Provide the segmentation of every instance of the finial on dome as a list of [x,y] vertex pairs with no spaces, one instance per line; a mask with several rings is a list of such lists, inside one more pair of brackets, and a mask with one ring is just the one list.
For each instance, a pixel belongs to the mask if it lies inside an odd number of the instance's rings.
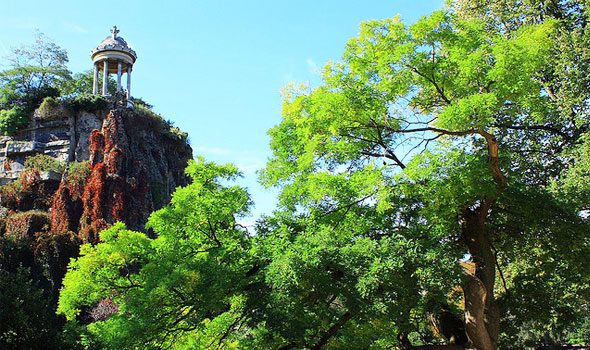
[[117,34],[120,32],[117,28],[117,26],[114,26],[111,30],[113,40],[114,39],[115,39]]

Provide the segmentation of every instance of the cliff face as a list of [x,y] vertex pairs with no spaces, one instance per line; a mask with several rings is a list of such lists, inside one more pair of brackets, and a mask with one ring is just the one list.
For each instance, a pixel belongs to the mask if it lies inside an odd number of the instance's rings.
[[[184,170],[193,152],[187,142],[186,135],[146,108],[141,107],[131,108],[116,107],[100,110],[73,109],[69,104],[58,102],[35,111],[30,128],[12,137],[0,137],[0,182],[7,185],[0,187],[0,238],[9,238],[18,245],[5,248],[7,240],[0,242],[0,260],[4,265],[19,262],[42,275],[41,285],[49,286],[55,294],[59,287],[70,257],[76,256],[80,243],[98,243],[98,232],[117,221],[122,221],[131,229],[142,231],[150,213],[167,204],[174,189],[187,183]],[[64,171],[46,170],[25,165],[26,159],[39,154],[45,155],[42,159],[67,163]]]
[[[131,186],[137,186],[137,182],[145,182],[145,197],[141,201],[141,209],[150,212],[161,207],[169,201],[171,194],[176,187],[186,183],[184,172],[188,160],[192,158],[192,150],[186,142],[186,135],[170,125],[159,116],[145,108],[120,108],[91,111],[80,109],[76,110],[64,103],[59,103],[35,111],[30,127],[17,135],[0,137],[0,184],[13,182],[26,172],[25,163],[26,159],[37,154],[43,154],[65,163],[90,161],[93,171],[99,164],[107,170],[105,179],[127,182]],[[57,184],[66,179],[61,173],[49,172],[41,172],[38,181],[45,184],[45,188],[51,192],[57,190]],[[37,209],[48,210],[41,205],[33,205],[34,198],[28,198],[17,210]],[[138,218],[129,222],[133,228],[140,229],[145,220]],[[45,199],[52,193],[42,193]],[[0,198],[0,205],[5,203]]]

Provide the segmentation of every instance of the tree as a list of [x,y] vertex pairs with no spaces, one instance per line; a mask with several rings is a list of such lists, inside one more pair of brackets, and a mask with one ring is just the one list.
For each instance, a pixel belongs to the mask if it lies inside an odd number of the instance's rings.
[[0,304],[2,308],[0,315],[0,344],[1,348],[22,349],[29,349],[43,346],[47,349],[59,349],[64,345],[59,337],[58,319],[49,307],[49,300],[31,279],[29,270],[21,267],[16,272],[10,272],[0,269],[0,288],[2,292],[0,296]]
[[[419,348],[412,339],[424,344],[427,314],[434,323],[462,324],[469,341],[476,349],[497,349],[502,319],[527,313],[532,320],[552,319],[563,326],[568,323],[549,306],[549,315],[533,314],[543,301],[553,304],[539,289],[572,285],[571,298],[557,302],[574,310],[588,302],[588,274],[583,272],[583,255],[588,253],[588,222],[575,205],[563,203],[561,193],[552,191],[543,175],[564,173],[553,161],[565,158],[564,148],[574,145],[583,128],[575,128],[564,117],[541,76],[544,68],[553,63],[551,37],[562,28],[556,20],[521,26],[507,36],[477,20],[461,21],[451,12],[440,11],[408,27],[395,19],[363,23],[359,37],[349,41],[342,62],[326,65],[323,87],[286,90],[282,123],[270,131],[273,156],[261,176],[267,185],[280,185],[283,209],[307,223],[302,231],[282,251],[316,251],[317,240],[326,235],[339,242],[336,256],[355,249],[357,243],[389,253],[378,258],[359,250],[359,254],[342,260],[339,266],[347,266],[346,261],[360,261],[378,273],[357,276],[347,268],[338,270],[362,303],[353,307],[352,297],[337,296],[341,303],[329,309],[338,316],[323,317],[325,333],[334,345],[367,321],[369,307],[380,307],[402,348]],[[464,348],[467,344],[459,340],[460,326],[452,332],[439,331],[446,336],[446,348]],[[455,287],[461,286],[464,302],[452,306]],[[412,288],[399,288],[395,277],[411,282]],[[318,260],[299,261],[298,271]],[[509,271],[509,280],[496,278],[499,271]],[[326,263],[315,267],[328,273],[333,267]],[[587,117],[587,108],[581,105],[580,119]],[[537,155],[544,152],[556,154],[554,158]],[[367,278],[374,289],[367,294]],[[332,300],[329,292],[318,300]],[[463,308],[463,318],[452,312]],[[418,259],[407,251],[420,252]],[[544,169],[538,174],[527,169]],[[579,98],[587,102],[588,94]]]
[[70,73],[66,65],[68,61],[67,52],[54,43],[50,41],[43,33],[37,32],[34,44],[27,46],[24,45],[19,48],[13,49],[11,54],[8,58],[10,68],[4,71],[0,74],[0,78],[3,84],[3,90],[9,90],[21,95],[27,95],[32,93],[45,87],[57,87],[65,80],[70,79]]
[[[61,86],[61,91],[62,95],[74,96],[78,96],[84,94],[91,94],[93,90],[94,76],[94,70],[88,70],[82,73],[78,73],[74,74],[73,78],[64,82]],[[113,77],[109,76],[107,83],[107,89],[110,95],[114,95],[116,91],[117,84]],[[98,77],[99,82],[103,82],[102,81],[103,72],[99,72]]]
[[100,347],[121,349],[148,348],[206,348],[210,341],[224,343],[223,334],[234,328],[243,306],[243,285],[248,281],[242,278],[252,267],[248,252],[249,244],[246,233],[236,224],[235,217],[246,213],[251,200],[243,188],[222,186],[221,182],[235,179],[239,174],[234,166],[218,166],[199,158],[198,163],[192,162],[187,169],[194,183],[176,190],[170,205],[156,212],[151,216],[147,225],[158,237],[150,240],[145,234],[127,230],[122,223],[100,233],[102,243],[95,246],[84,245],[81,250],[81,256],[71,264],[63,284],[58,310],[71,321],[77,320],[88,329],[90,342]]
[[40,105],[44,98],[49,96],[54,97],[59,96],[59,86],[69,79],[71,79],[70,74],[66,66],[68,59],[66,51],[47,39],[42,33],[37,32],[35,43],[29,46],[23,46],[13,50],[8,59],[10,68],[0,72],[0,132],[7,134],[12,133],[27,126],[33,110]]
[[64,332],[63,327],[65,319],[56,315],[57,293],[52,293],[51,286],[55,277],[54,271],[56,266],[47,267],[37,259],[37,254],[41,255],[43,260],[47,255],[51,255],[50,259],[59,259],[64,253],[55,247],[51,253],[47,247],[51,239],[47,238],[36,247],[31,247],[32,242],[26,238],[17,238],[12,235],[8,234],[0,237],[0,348],[7,349],[34,349],[38,348],[49,349],[76,349],[75,341],[68,341],[76,336],[68,331]]
[[[506,142],[519,147],[522,151],[512,155],[513,163],[525,165],[531,170],[520,168],[528,185],[549,188],[558,199],[587,218],[585,212],[590,206],[586,177],[583,173],[588,171],[588,131],[590,126],[588,117],[590,86],[587,73],[590,69],[590,29],[587,25],[589,3],[584,1],[542,1],[536,0],[520,1],[506,0],[493,3],[483,0],[468,2],[455,0],[452,5],[458,16],[464,19],[481,21],[483,25],[505,37],[513,36],[522,26],[533,23],[542,23],[548,20],[556,21],[556,29],[551,34],[550,40],[553,44],[546,63],[534,78],[541,82],[549,101],[543,115],[533,117],[524,115],[516,126],[530,132],[510,131],[510,124],[505,124],[507,130],[501,136]],[[587,310],[560,295],[568,295],[577,285],[566,279],[553,278],[551,288],[539,288],[538,276],[531,276],[527,279],[523,279],[527,272],[521,271],[517,279],[522,286],[529,280],[532,287],[524,295],[532,295],[527,302],[544,300],[542,317],[538,317],[534,320],[524,313],[513,314],[506,318],[504,328],[520,335],[510,340],[517,349],[536,338],[558,342],[573,341],[572,331],[583,327],[571,320],[587,318]],[[552,250],[545,250],[541,253],[539,245],[530,248],[541,254],[552,254]],[[510,270],[505,278],[510,281],[514,276]],[[512,301],[523,301],[514,297]],[[511,305],[508,309],[518,309]],[[524,260],[521,254],[518,260]]]

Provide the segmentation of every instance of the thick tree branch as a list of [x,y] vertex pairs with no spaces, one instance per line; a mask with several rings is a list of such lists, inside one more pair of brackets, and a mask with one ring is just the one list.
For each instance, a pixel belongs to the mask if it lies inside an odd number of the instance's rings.
[[318,350],[322,348],[329,340],[332,337],[352,318],[352,314],[350,312],[346,312],[340,319],[340,320],[326,331],[317,343],[310,348],[310,350]]

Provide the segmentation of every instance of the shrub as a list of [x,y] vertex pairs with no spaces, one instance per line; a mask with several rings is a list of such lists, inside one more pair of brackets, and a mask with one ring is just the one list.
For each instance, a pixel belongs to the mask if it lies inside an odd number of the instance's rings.
[[44,293],[39,282],[35,280],[35,275],[30,268],[19,267],[14,271],[10,271],[0,268],[0,307],[2,311],[0,315],[0,348],[5,349],[55,349],[74,348],[73,345],[66,344],[60,334],[62,321],[54,314],[51,298]]
[[20,97],[20,102],[31,112],[40,105],[45,98],[50,97],[54,97],[56,98],[60,96],[59,90],[57,88],[49,86],[43,86],[39,88],[33,88],[25,94]]
[[27,109],[22,107],[13,107],[7,110],[0,110],[0,133],[7,135],[15,132],[24,128],[28,125],[29,121],[29,113]]
[[137,103],[135,104],[134,105],[134,111],[139,115],[143,117],[151,118],[155,119],[162,120],[162,116],[156,113],[149,107],[145,104],[141,103]]
[[46,97],[41,104],[39,108],[39,112],[43,115],[47,115],[51,113],[51,111],[52,111],[59,107],[60,103],[58,99],[50,96],[51,97]]
[[101,95],[85,94],[80,94],[80,95],[70,98],[67,100],[71,107],[75,110],[85,110],[91,112],[95,112],[103,110],[108,107],[108,103],[105,97]]
[[71,186],[82,189],[86,183],[91,173],[91,167],[89,161],[85,161],[83,162],[72,162],[68,164],[68,170],[67,179]]
[[164,119],[160,114],[158,114],[151,110],[151,107],[141,104],[134,104],[134,110],[136,115],[149,120],[151,125],[154,125],[154,131],[156,131],[162,136],[175,141],[179,141],[183,143],[188,144],[188,134],[182,131],[178,128],[174,126],[172,121]]
[[142,106],[146,108],[151,110],[153,107],[154,106],[146,102],[142,99],[141,98],[131,97],[131,99],[133,102],[135,106],[141,105]]
[[20,239],[31,238],[37,233],[42,232],[47,232],[49,229],[49,225],[50,219],[49,215],[45,212],[37,210],[31,210],[29,211],[16,213],[6,218],[6,234],[7,234]]
[[53,171],[58,173],[62,173],[65,169],[65,164],[54,158],[50,156],[42,154],[38,154],[27,158],[25,162],[25,167],[31,169],[41,171]]

